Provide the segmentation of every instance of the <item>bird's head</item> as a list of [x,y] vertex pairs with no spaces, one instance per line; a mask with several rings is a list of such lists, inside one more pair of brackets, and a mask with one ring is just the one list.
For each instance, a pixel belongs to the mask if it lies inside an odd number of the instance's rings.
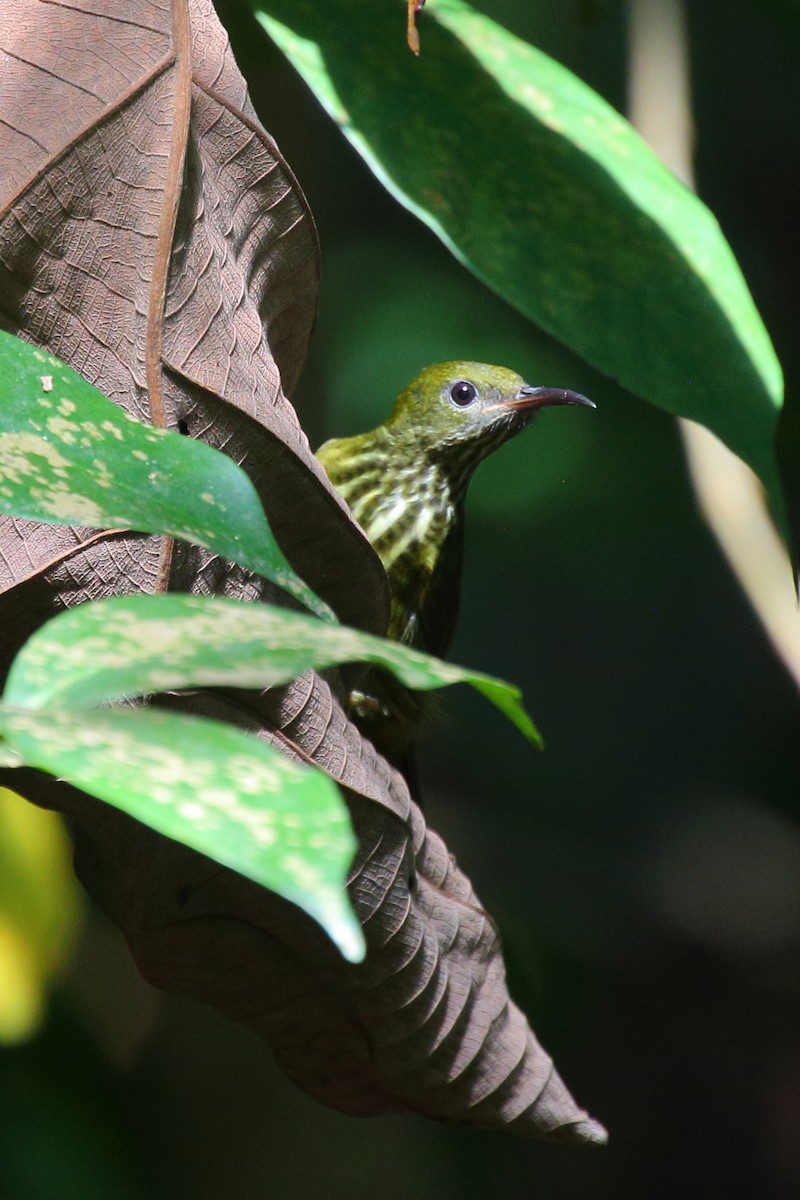
[[453,361],[434,365],[423,370],[400,394],[385,429],[394,444],[429,460],[455,461],[470,470],[494,449],[522,429],[541,407],[556,405],[581,405],[595,407],[592,401],[574,392],[556,388],[528,386],[522,377],[507,368],[477,362]]

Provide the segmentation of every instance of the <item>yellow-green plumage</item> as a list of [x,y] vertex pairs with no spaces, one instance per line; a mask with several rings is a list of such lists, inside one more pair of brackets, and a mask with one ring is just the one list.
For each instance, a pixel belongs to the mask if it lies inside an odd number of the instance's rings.
[[387,421],[367,434],[328,441],[316,452],[332,483],[342,495],[382,561],[393,597],[388,637],[440,655],[447,652],[458,609],[464,522],[464,499],[473,471],[488,454],[522,430],[541,406],[561,404],[592,404],[582,396],[560,389],[530,387],[518,374],[505,368],[481,363],[456,361],[428,367],[400,394]]
[[[332,483],[346,501],[382,561],[392,597],[388,637],[443,657],[448,649],[458,611],[464,526],[464,499],[474,469],[492,451],[526,427],[537,410],[545,405],[594,404],[578,394],[560,389],[531,387],[514,371],[487,364],[457,361],[427,367],[401,392],[387,421],[367,434],[328,441],[316,452]],[[381,752],[403,770],[417,796],[410,750],[427,701],[422,694],[407,690],[394,677],[378,669],[369,669],[350,696],[350,713]]]

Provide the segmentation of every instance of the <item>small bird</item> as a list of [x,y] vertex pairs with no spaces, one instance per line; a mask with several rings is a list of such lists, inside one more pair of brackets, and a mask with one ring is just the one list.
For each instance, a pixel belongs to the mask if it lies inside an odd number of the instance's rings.
[[[442,657],[449,646],[458,613],[464,533],[464,501],[472,474],[483,459],[527,426],[540,407],[559,405],[596,406],[584,396],[563,389],[529,386],[522,377],[505,367],[458,360],[427,367],[401,392],[387,421],[369,433],[325,442],[316,453],[334,486],[343,497],[384,565],[392,599],[387,637]],[[399,762],[407,752],[423,709],[421,698],[410,694],[381,671],[369,671],[369,692],[351,693],[351,707],[364,729],[391,761]]]

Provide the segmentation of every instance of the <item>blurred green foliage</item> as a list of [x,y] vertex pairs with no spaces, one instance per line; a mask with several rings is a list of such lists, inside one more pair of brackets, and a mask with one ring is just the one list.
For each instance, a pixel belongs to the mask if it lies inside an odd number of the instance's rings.
[[[179,1198],[348,1197],[356,1190],[388,1200],[518,1200],[696,1200],[788,1200],[800,1191],[799,700],[695,510],[674,425],[583,365],[471,279],[427,230],[392,202],[234,0],[220,5],[261,115],[289,160],[313,206],[323,247],[323,290],[318,332],[296,404],[313,443],[381,421],[399,387],[426,362],[461,356],[506,362],[533,380],[573,387],[597,400],[599,412],[579,421],[555,411],[481,467],[471,491],[462,617],[452,658],[518,681],[532,699],[549,749],[536,756],[469,694],[448,696],[422,750],[430,822],[443,834],[504,929],[513,989],[574,1092],[612,1131],[607,1151],[578,1153],[396,1117],[365,1123],[330,1113],[292,1090],[249,1036],[182,1001],[138,1053],[126,1055],[125,1013],[143,1006],[140,991],[104,998],[110,966],[98,931],[92,933],[46,1041],[1,1054],[0,1193],[21,1200],[71,1195],[63,1181],[81,1177],[81,1196]],[[697,185],[734,247],[791,383],[799,376],[796,281],[800,261],[800,147],[797,7],[786,0],[732,0],[724,7],[691,0],[688,9],[697,138]],[[485,0],[481,8],[573,69],[620,109],[625,97],[624,5],[618,0]],[[80,1052],[103,1027],[105,1055]],[[109,1183],[109,1160],[128,1188]]]
[[35,1035],[44,1018],[47,991],[71,955],[83,914],[82,894],[72,872],[70,842],[59,816],[35,807],[6,788],[0,788],[0,1044],[15,1044]]

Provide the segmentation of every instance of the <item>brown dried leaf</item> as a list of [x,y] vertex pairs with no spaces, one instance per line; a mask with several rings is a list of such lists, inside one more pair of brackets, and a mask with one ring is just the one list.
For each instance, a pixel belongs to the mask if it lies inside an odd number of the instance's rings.
[[[5,328],[53,351],[136,417],[197,435],[243,463],[259,489],[272,525],[294,566],[347,622],[380,632],[385,628],[385,581],[378,561],[327,485],[287,400],[301,369],[315,315],[319,255],[311,216],[291,173],[257,119],[209,0],[174,3],[171,12],[149,0],[92,3],[8,0],[0,13],[0,42],[7,56],[0,82],[0,162],[0,321]],[[109,538],[84,549],[85,532],[5,523],[0,589],[24,580],[45,612],[68,588],[72,602],[111,592],[162,589],[170,573],[170,545],[142,550],[137,540]],[[0,610],[4,630],[16,618],[19,606],[11,599]],[[53,559],[61,561],[57,580],[49,572]]]
[[[153,1],[7,0],[0,13],[0,43],[6,55],[0,91],[0,323],[59,355],[131,413],[158,424],[183,428],[241,461],[259,489],[274,530],[293,565],[346,622],[380,632],[387,619],[386,585],[379,561],[326,483],[287,400],[301,367],[315,313],[318,252],[311,218],[292,175],[250,108],[243,81],[208,0],[174,0],[170,13]],[[320,929],[292,905],[82,794],[27,770],[7,777],[32,798],[68,813],[76,836],[78,868],[89,890],[124,931],[143,974],[164,988],[198,996],[267,1039],[287,1073],[305,1090],[345,1112],[414,1110],[442,1120],[508,1127],[522,1133],[597,1141],[603,1132],[573,1102],[507,992],[497,933],[439,838],[427,829],[402,780],[349,723],[328,681],[310,675],[263,697],[194,696],[193,709],[236,722],[329,770],[345,789],[361,846],[349,889],[369,942],[369,956],[360,968],[345,964]],[[3,672],[26,635],[57,607],[123,592],[178,589],[280,600],[263,582],[197,549],[137,535],[46,527],[6,519],[0,528],[0,650]]]
[[407,44],[412,53],[417,56],[420,54],[420,41],[416,18],[424,6],[426,0],[407,0]]

